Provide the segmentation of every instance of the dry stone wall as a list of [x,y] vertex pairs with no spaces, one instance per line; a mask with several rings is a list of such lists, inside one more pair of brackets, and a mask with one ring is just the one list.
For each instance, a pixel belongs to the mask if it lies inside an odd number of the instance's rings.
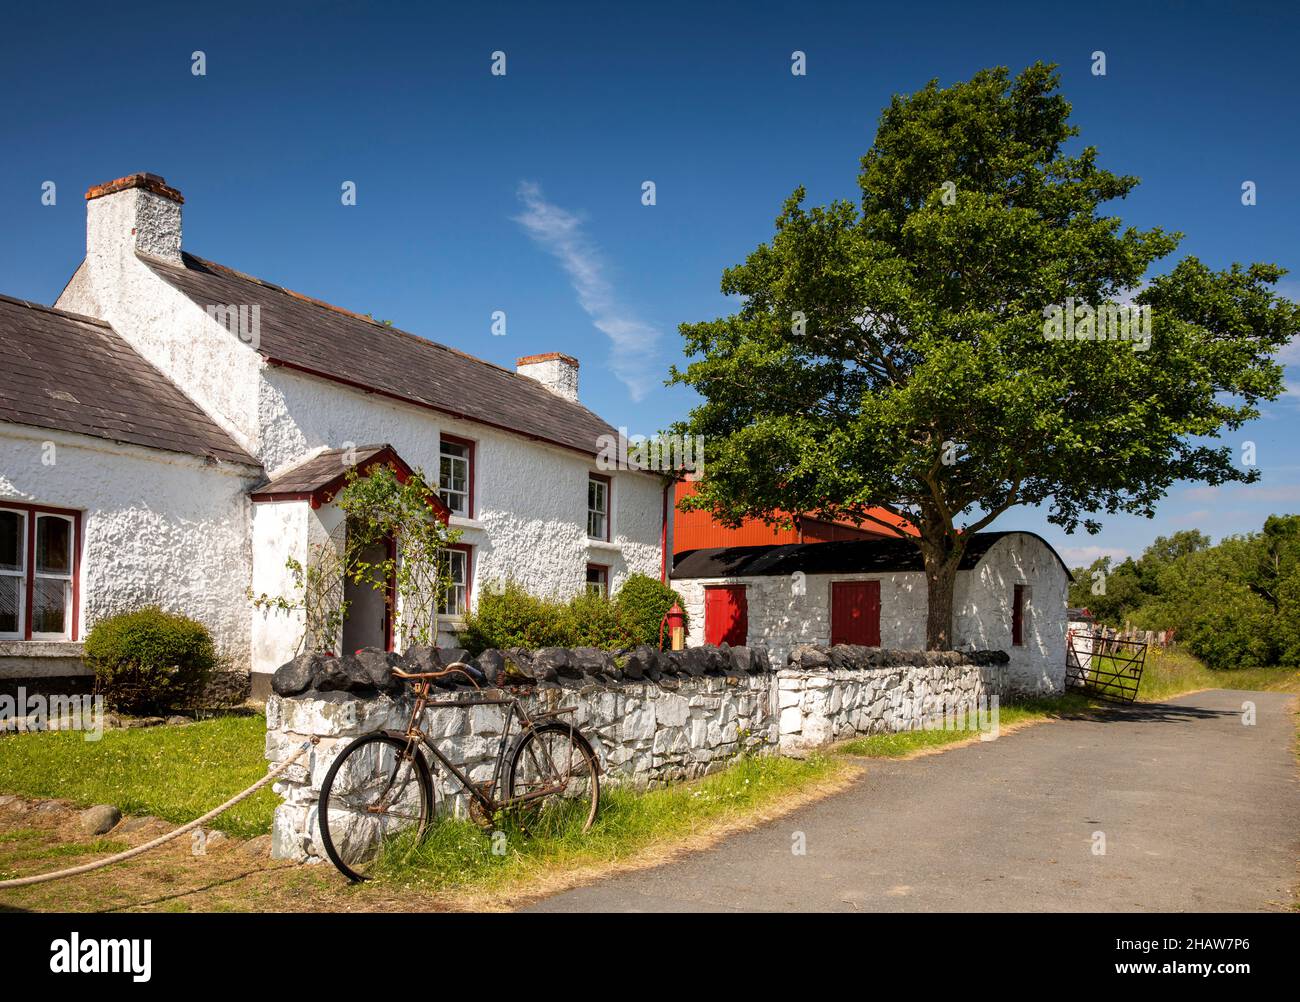
[[[664,654],[647,647],[615,654],[588,650],[486,652],[472,663],[486,683],[518,696],[530,713],[569,707],[600,758],[605,782],[643,787],[699,777],[743,754],[798,754],[831,741],[882,731],[910,729],[956,702],[996,696],[1005,684],[1005,655],[999,652],[957,653],[893,652],[867,648],[806,646],[794,649],[788,665],[773,672],[764,651],[741,648],[700,648]],[[427,670],[465,656],[464,651],[425,651],[399,656],[372,650],[347,659],[301,658],[281,668],[267,708],[266,758],[272,765],[289,757],[311,737],[319,742],[274,785],[283,800],[274,817],[274,856],[299,860],[322,859],[317,813],[320,790],[331,762],[351,739],[377,729],[404,729],[412,708],[411,695],[390,675],[393,666]],[[502,707],[445,705],[427,707],[420,725],[453,761],[465,764],[473,782],[491,781],[504,715]],[[465,797],[440,774],[438,780],[439,811],[465,815]],[[452,704],[475,693],[473,686],[449,684],[433,698]]]

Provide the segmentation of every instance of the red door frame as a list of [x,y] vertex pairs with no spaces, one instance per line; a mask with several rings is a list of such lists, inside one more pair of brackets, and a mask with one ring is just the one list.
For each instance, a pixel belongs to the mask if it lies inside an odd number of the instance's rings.
[[[747,589],[745,585],[718,585],[705,587],[705,620],[704,635],[706,644],[717,645],[725,642],[732,646],[740,646],[747,643],[748,628],[747,613]],[[724,624],[716,614],[721,610],[729,617]],[[722,609],[718,608],[724,595],[728,599]]]
[[879,580],[839,581],[831,583],[831,634],[830,639],[832,644],[854,644],[876,647],[880,646],[880,617],[881,605]]

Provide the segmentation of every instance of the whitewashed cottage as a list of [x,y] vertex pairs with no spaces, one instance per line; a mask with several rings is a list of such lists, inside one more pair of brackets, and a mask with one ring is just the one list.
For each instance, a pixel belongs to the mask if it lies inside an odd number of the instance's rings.
[[[267,691],[270,673],[290,656],[303,627],[299,616],[252,606],[247,594],[286,594],[293,587],[285,563],[336,532],[343,517],[329,500],[348,469],[382,461],[438,474],[451,525],[463,531],[451,566],[456,584],[444,622],[452,624],[475,603],[479,583],[512,578],[538,594],[567,595],[585,587],[613,590],[631,573],[664,574],[668,510],[662,479],[646,472],[598,469],[599,439],[615,430],[577,401],[578,361],[557,353],[520,358],[515,372],[183,252],[182,195],[157,176],[138,173],[87,192],[87,255],[53,308],[0,299],[0,678],[75,675],[86,626],[107,613],[155,602],[204,622],[233,664],[253,670],[255,695]],[[343,640],[356,647],[392,643],[383,602],[360,592]]]

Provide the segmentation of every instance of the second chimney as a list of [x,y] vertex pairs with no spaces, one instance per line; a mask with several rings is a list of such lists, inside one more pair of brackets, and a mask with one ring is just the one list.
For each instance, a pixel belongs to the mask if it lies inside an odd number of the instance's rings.
[[578,375],[579,363],[577,359],[558,351],[517,358],[516,371],[520,375],[533,379],[558,396],[574,402],[578,401]]

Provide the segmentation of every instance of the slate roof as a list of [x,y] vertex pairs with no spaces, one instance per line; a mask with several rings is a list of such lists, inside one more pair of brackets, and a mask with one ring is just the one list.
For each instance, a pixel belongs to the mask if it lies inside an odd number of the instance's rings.
[[102,321],[0,295],[0,421],[39,428],[76,433],[124,443],[260,467],[224,430]]
[[260,306],[260,337],[256,349],[270,362],[432,409],[458,418],[484,424],[593,455],[599,451],[597,439],[616,432],[605,421],[580,404],[559,397],[534,380],[462,352],[185,253],[182,266],[141,255],[145,264],[199,306]]
[[[917,545],[907,540],[885,538],[811,543],[713,548],[692,550],[677,555],[671,575],[672,579],[683,579],[788,575],[798,571],[809,574],[887,573],[925,570],[922,555]],[[1068,575],[1069,570],[1051,545],[1034,533],[1010,531],[977,533],[968,543],[958,570],[970,570],[977,566],[992,546],[1005,536],[1017,534],[1034,536],[1052,552]]]
[[386,444],[377,444],[357,447],[353,449],[328,449],[300,463],[253,489],[252,493],[260,495],[282,495],[311,493],[329,485],[340,477],[350,468],[363,467],[377,456],[393,450]]

